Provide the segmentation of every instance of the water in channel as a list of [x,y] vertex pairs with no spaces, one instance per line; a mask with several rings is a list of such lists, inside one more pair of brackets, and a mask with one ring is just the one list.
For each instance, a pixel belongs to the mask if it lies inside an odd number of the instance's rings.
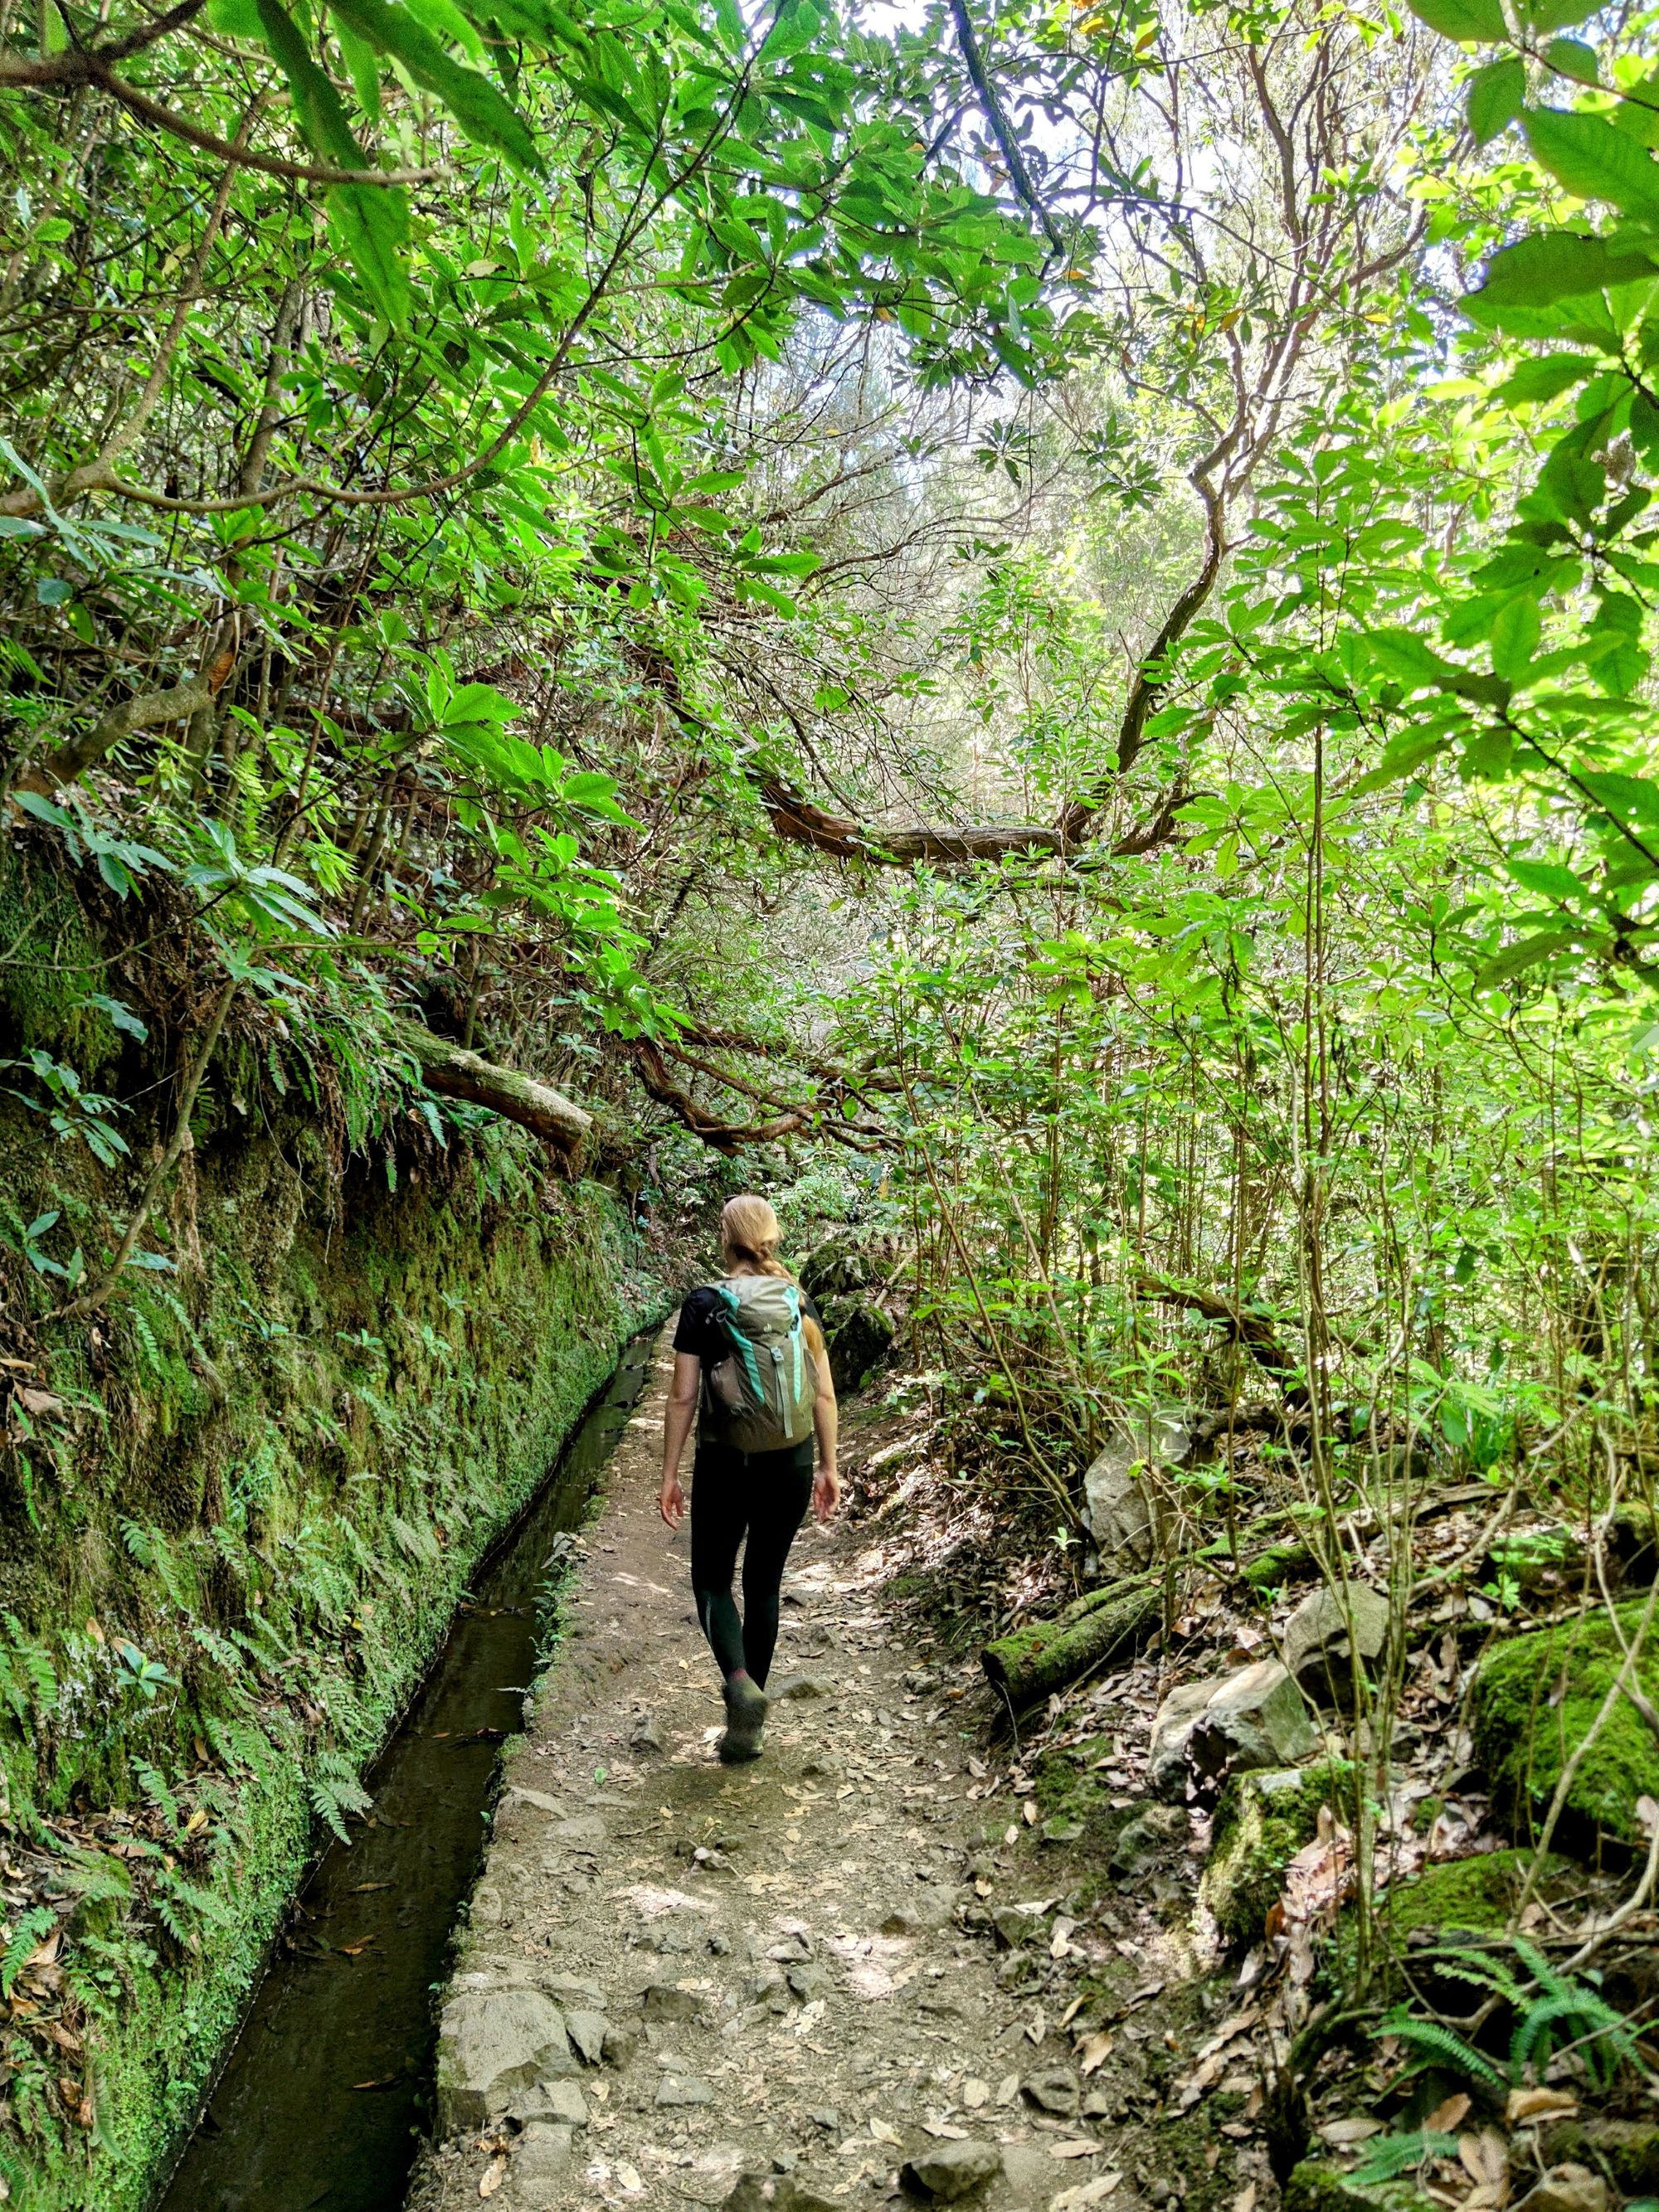
[[638,1338],[568,1442],[545,1486],[483,1569],[410,1711],[368,1778],[375,1807],[368,1824],[354,1824],[351,1846],[331,1846],[303,1890],[285,1943],[258,1989],[233,2051],[157,2212],[395,2212],[402,2203],[428,2099],[435,2040],[432,1985],[441,1975],[456,1911],[475,1879],[501,1740],[520,1727],[523,1695],[534,1668],[538,1599],[556,1535],[574,1528],[643,1387],[653,1354],[651,1336]]

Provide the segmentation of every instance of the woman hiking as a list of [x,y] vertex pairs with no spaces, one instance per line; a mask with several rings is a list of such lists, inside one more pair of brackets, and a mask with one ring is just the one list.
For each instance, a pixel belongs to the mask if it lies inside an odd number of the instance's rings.
[[[781,1236],[774,1208],[764,1199],[747,1194],[728,1200],[720,1218],[726,1279],[690,1292],[682,1307],[674,1340],[675,1364],[665,1417],[660,1513],[670,1529],[678,1529],[686,1504],[678,1470],[695,1419],[699,1431],[691,1477],[691,1578],[699,1619],[721,1672],[727,1724],[717,1748],[724,1764],[758,1758],[768,1707],[764,1689],[779,1629],[781,1580],[788,1552],[810,1504],[824,1523],[838,1504],[837,1408],[820,1316],[776,1256]],[[738,1548],[746,1537],[741,1620],[732,1591]]]

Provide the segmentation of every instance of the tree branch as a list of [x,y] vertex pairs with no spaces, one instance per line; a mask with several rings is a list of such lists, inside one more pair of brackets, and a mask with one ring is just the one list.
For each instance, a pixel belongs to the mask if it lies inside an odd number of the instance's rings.
[[100,88],[140,119],[221,159],[279,178],[326,185],[392,188],[436,181],[447,173],[441,168],[392,170],[339,168],[323,164],[298,162],[238,147],[182,117],[118,76],[105,56],[94,51],[37,56],[0,49],[0,84],[37,89],[66,88],[88,84]]
[[428,1090],[483,1107],[525,1127],[569,1158],[580,1153],[592,1128],[592,1118],[552,1086],[521,1073],[498,1066],[410,1021],[397,1020],[392,1027],[396,1044],[416,1061]]

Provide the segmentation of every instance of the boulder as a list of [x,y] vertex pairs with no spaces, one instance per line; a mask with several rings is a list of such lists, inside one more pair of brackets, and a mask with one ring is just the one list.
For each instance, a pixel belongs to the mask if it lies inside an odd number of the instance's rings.
[[[1659,1798],[1659,1746],[1628,1699],[1620,1698],[1603,1717],[1601,1709],[1623,1664],[1623,1653],[1608,1618],[1598,1613],[1529,1633],[1510,1634],[1492,1646],[1480,1662],[1471,1683],[1468,1710],[1476,1761],[1486,1773],[1500,1820],[1522,1839],[1547,1807],[1567,1764],[1574,1761],[1555,1841],[1562,1848],[1594,1853],[1601,1837],[1644,1848],[1647,1836],[1638,1808],[1644,1796]],[[1636,1665],[1638,1684],[1649,1698],[1659,1703],[1659,1642],[1648,1636]],[[1620,1604],[1619,1623],[1626,1643],[1638,1638],[1645,1599]]]
[[1146,1470],[1171,1465],[1185,1456],[1191,1441],[1186,1426],[1174,1413],[1162,1413],[1134,1420],[1115,1420],[1107,1443],[1085,1474],[1085,1519],[1103,1565],[1125,1571],[1150,1565],[1160,1548],[1166,1519],[1142,1478]]
[[510,2171],[516,2194],[518,2189],[544,2189],[565,2178],[572,2163],[572,2130],[567,2126],[534,2121],[526,2126],[513,2150]]
[[571,2064],[562,2014],[550,1997],[533,1989],[510,1987],[464,1991],[447,2003],[441,2022],[437,2059],[437,2098],[440,2130],[445,2133],[481,2128],[510,2106],[517,2094]]
[[866,1299],[836,1298],[827,1301],[821,1308],[825,1339],[837,1388],[846,1391],[856,1390],[886,1360],[895,1337],[893,1324],[877,1305]]
[[1200,1884],[1200,1896],[1227,1942],[1241,1947],[1261,1939],[1267,1917],[1282,1893],[1285,1868],[1317,1833],[1320,1807],[1328,1802],[1340,1808],[1352,1794],[1352,1769],[1346,1762],[1324,1761],[1305,1769],[1292,1768],[1242,1773],[1226,1783],[1212,1821],[1210,1856]]
[[1260,1661],[1223,1679],[1193,1724],[1188,1747],[1190,1762],[1197,1774],[1212,1781],[1241,1771],[1276,1769],[1298,1765],[1317,1751],[1320,1741],[1295,1679],[1278,1660]]
[[1188,1771],[1188,1746],[1195,1723],[1218,1686],[1214,1677],[1206,1680],[1177,1686],[1164,1699],[1154,1718],[1149,1746],[1148,1781],[1155,1796],[1176,1803],[1184,1800]]
[[610,2023],[602,2013],[582,2008],[566,2014],[565,2024],[568,2040],[584,2063],[592,2067],[599,2064],[603,2058],[606,2036],[610,2031]]
[[1003,2158],[997,2144],[966,2138],[927,2145],[904,2165],[900,2176],[904,2186],[940,2203],[954,2203],[985,2187],[1001,2170]]
[[874,1279],[875,1267],[870,1254],[862,1247],[858,1231],[848,1226],[832,1231],[813,1250],[800,1267],[801,1285],[817,1301],[851,1297],[869,1288]]
[[1363,1662],[1379,1660],[1388,1642],[1391,1613],[1386,1596],[1369,1585],[1351,1583],[1343,1592],[1323,1588],[1312,1593],[1298,1605],[1285,1625],[1282,1642],[1285,1663],[1306,1693],[1328,1703],[1344,1704],[1352,1702],[1352,1657],[1356,1651]]
[[681,1989],[672,1984],[656,1983],[648,1985],[641,1994],[641,2009],[646,2019],[650,2021],[685,2022],[695,2020],[701,2010],[702,2000],[696,1993]]

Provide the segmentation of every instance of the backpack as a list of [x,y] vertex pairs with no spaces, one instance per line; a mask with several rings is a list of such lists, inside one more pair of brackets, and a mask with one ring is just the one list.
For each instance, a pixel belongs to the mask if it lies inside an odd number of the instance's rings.
[[718,1319],[730,1351],[708,1370],[705,1399],[714,1437],[721,1443],[748,1455],[789,1449],[811,1436],[817,1385],[817,1364],[804,1336],[800,1291],[793,1282],[779,1276],[738,1276],[714,1285]]

